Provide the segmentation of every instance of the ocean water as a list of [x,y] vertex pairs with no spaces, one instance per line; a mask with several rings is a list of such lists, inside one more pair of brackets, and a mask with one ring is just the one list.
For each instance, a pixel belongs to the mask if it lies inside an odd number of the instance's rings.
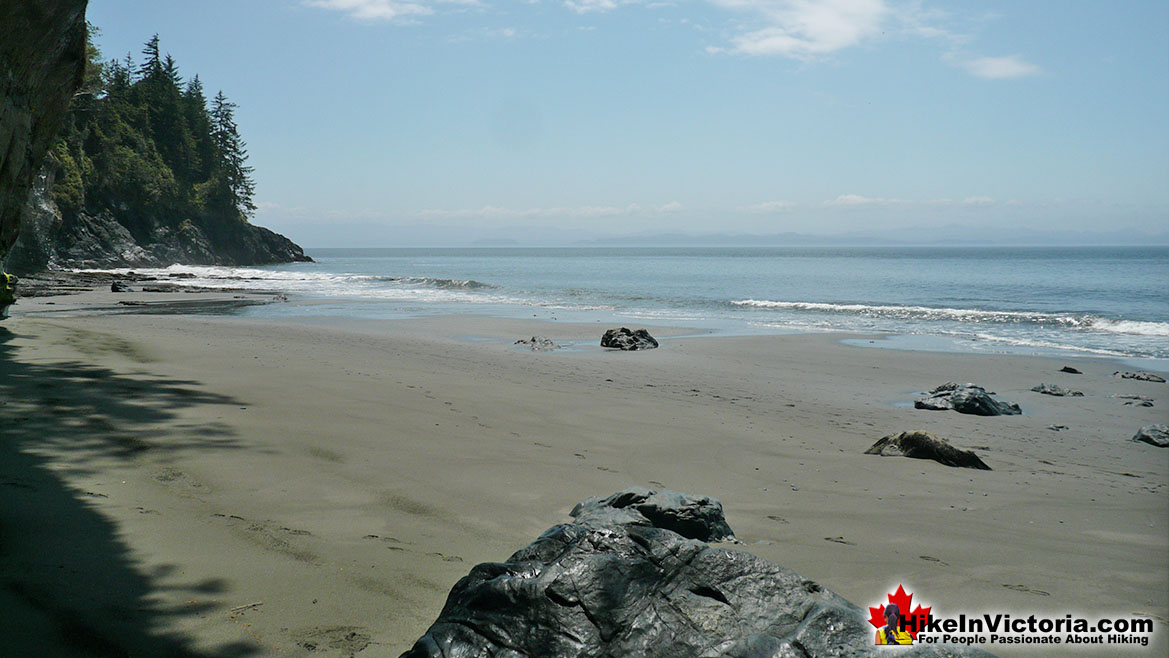
[[470,313],[617,324],[650,324],[695,327],[721,333],[748,334],[801,331],[859,332],[921,337],[918,345],[960,350],[1070,354],[1169,359],[1169,247],[994,248],[725,248],[309,249],[316,262],[249,268],[175,266],[152,274],[195,274],[188,282],[196,285],[282,290],[301,303],[256,306],[242,312],[260,316],[342,316],[380,318],[433,314]]

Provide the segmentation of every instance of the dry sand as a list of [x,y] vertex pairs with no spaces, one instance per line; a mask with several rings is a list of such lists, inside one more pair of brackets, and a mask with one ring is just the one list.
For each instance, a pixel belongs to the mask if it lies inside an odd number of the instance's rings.
[[[710,337],[660,329],[662,349],[636,353],[610,352],[594,345],[604,327],[475,317],[380,321],[271,321],[216,315],[81,315],[68,310],[109,303],[109,293],[23,301],[0,327],[0,572],[0,606],[9,611],[5,655],[396,656],[423,633],[439,612],[449,588],[477,562],[502,560],[557,522],[581,499],[638,484],[709,495],[721,500],[743,548],[795,570],[862,606],[875,605],[901,582],[937,613],[1144,615],[1157,619],[1158,644],[1124,655],[1165,655],[1169,631],[1169,450],[1129,441],[1140,426],[1169,420],[1169,385],[1112,378],[1124,366],[1107,360],[952,354],[852,347],[829,335]],[[862,454],[883,435],[910,429],[929,430],[979,454],[994,471],[956,469],[925,461]],[[951,380],[977,383],[1024,407],[1024,416],[987,418],[911,409],[915,393]],[[589,346],[540,354],[518,349],[512,341],[535,334]],[[1082,390],[1083,398],[1054,398],[1029,391],[1042,381]],[[1113,393],[1154,397],[1154,408],[1126,406]],[[1062,365],[1078,366],[1083,375],[1059,374]],[[997,648],[1000,656],[1036,654]]]

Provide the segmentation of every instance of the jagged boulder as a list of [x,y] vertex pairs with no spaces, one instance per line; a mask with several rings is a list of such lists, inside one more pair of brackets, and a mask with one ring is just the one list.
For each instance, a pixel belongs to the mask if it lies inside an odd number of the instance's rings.
[[612,348],[629,351],[643,350],[657,348],[660,344],[644,329],[631,330],[624,327],[607,330],[601,339],[601,347]]
[[[585,500],[574,509],[575,522],[555,526],[504,562],[479,564],[454,586],[438,619],[402,658],[614,658],[618,657],[669,658],[700,656],[735,658],[758,658],[885,655],[873,644],[874,632],[864,612],[845,599],[787,569],[742,551],[714,546],[662,526],[672,515],[646,515],[642,507],[650,505],[657,509],[722,509],[715,500],[671,492],[630,489],[605,498]],[[932,645],[911,647],[897,653],[907,656],[987,656],[978,650]],[[730,531],[720,514],[696,532],[713,537]]]
[[631,487],[603,499],[589,498],[576,505],[570,514],[578,523],[595,526],[632,524],[658,527],[676,532],[684,537],[708,542],[734,540],[733,532],[726,521],[721,503],[706,496],[697,496],[666,490],[656,491],[640,487]]
[[1084,395],[1082,392],[1063,388],[1057,385],[1050,385],[1042,382],[1041,384],[1031,389],[1032,391],[1047,395],[1063,397],[1064,396],[1081,397]]
[[1159,447],[1169,447],[1169,425],[1163,424],[1155,424],[1142,427],[1132,439],[1135,442],[1144,442]]
[[968,383],[960,384],[949,382],[929,391],[927,397],[915,400],[915,408],[930,410],[953,410],[961,413],[985,416],[1016,415],[1023,413],[1017,404],[1002,402],[993,398],[993,392],[988,392],[980,386]]
[[983,470],[993,470],[972,451],[956,448],[945,439],[923,431],[908,431],[883,437],[871,446],[865,453],[886,456],[901,456],[918,459],[930,459],[951,467],[962,467]]

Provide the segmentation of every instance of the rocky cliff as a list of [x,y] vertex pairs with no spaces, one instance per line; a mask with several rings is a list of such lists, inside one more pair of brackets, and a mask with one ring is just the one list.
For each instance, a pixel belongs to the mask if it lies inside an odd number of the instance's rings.
[[236,222],[216,227],[212,232],[189,220],[174,226],[152,217],[146,218],[148,227],[135,236],[108,210],[93,215],[86,212],[61,212],[50,196],[55,167],[50,159],[33,186],[21,221],[20,232],[5,262],[5,269],[19,275],[50,269],[140,267],[163,267],[176,263],[195,265],[259,265],[286,262],[309,261],[302,248],[287,238],[266,228],[243,222]]
[[[42,0],[0,3],[0,264],[19,274],[49,269],[164,266],[174,263],[210,265],[250,265],[309,260],[301,248],[283,236],[250,223],[252,185],[243,144],[230,114],[235,106],[219,95],[214,128],[197,76],[183,89],[176,70],[164,68],[156,37],[150,41],[155,56],[134,71],[103,60],[97,46],[88,42],[85,18],[86,0]],[[230,143],[209,144],[212,130],[230,131]],[[233,163],[239,171],[225,172],[222,162]],[[164,66],[174,66],[168,54]]]
[[85,0],[37,0],[33,2],[0,2],[0,261],[5,257],[16,240],[30,190],[40,171],[44,156],[59,128],[74,91],[81,85],[86,57]]

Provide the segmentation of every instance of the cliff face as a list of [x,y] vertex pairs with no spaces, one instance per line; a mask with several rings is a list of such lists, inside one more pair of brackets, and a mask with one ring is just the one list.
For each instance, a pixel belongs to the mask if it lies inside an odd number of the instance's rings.
[[[128,124],[121,106],[133,102],[145,117],[146,107],[181,124],[183,119],[201,120],[205,131],[209,127],[204,98],[198,90],[194,115],[178,115],[188,100],[177,86],[167,94],[156,90],[163,73],[132,79],[130,70],[123,70],[120,88],[116,69],[97,75],[101,54],[87,46],[85,15],[87,0],[0,0],[0,264],[19,274],[54,268],[163,266],[175,263],[214,265],[250,265],[309,260],[300,247],[281,235],[246,222],[245,206],[250,206],[250,188],[246,204],[218,201],[216,182],[197,178],[180,183],[161,145],[183,139],[156,126]],[[189,164],[197,154],[185,153],[170,160]],[[88,121],[86,130],[100,136],[86,141],[79,126]],[[91,77],[86,79],[86,58],[93,58]],[[193,204],[190,199],[206,197],[213,201]],[[73,97],[84,81],[87,93]]]
[[85,0],[37,0],[31,1],[0,2],[0,262],[16,240],[31,188],[41,169],[44,156],[59,128],[72,96],[82,82],[86,57]]
[[195,265],[258,265],[311,260],[300,247],[287,238],[266,228],[243,222],[235,222],[213,227],[204,227],[192,222],[184,222],[175,227],[150,217],[143,220],[149,227],[136,237],[108,211],[92,214],[85,212],[62,213],[52,200],[53,165],[48,164],[34,185],[21,224],[19,238],[15,241],[5,265],[9,272],[27,274],[50,269],[140,267],[163,267],[176,263]]

